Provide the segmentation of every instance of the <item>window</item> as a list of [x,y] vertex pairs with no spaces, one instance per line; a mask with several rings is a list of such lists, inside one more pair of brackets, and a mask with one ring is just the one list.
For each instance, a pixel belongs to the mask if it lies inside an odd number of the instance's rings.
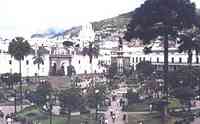
[[80,65],[80,60],[78,62]]
[[9,60],[9,64],[11,65],[12,64],[12,60]]
[[138,57],[136,57],[136,63],[138,63]]
[[26,65],[29,65],[29,61],[27,59],[26,61]]
[[143,61],[142,60],[141,56],[139,59],[139,62]]
[[159,70],[157,68],[157,65],[154,65],[155,70]]
[[176,66],[174,66],[174,70],[176,70]]
[[134,56],[132,61],[133,61],[134,64]]
[[157,57],[157,63],[159,63],[159,57]]
[[[102,64],[101,63],[100,59],[99,61],[98,59],[98,65]],[[79,59],[79,61],[80,61],[80,60]],[[80,64],[80,63],[79,62],[79,64]]]
[[197,57],[196,60],[196,64],[199,64],[199,57]]
[[182,58],[180,56],[179,61],[179,63],[182,63]]
[[152,58],[150,58],[150,64],[152,62]]
[[174,63],[174,57],[171,58],[172,63]]
[[145,57],[143,57],[143,61],[145,61]]

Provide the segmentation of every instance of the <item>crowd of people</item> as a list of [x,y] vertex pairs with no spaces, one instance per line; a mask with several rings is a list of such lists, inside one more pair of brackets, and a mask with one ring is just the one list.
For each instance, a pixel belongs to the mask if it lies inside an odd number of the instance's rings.
[[[123,111],[123,107],[125,103],[125,101],[123,97],[119,99],[118,99],[119,97],[114,93],[112,93],[111,100],[114,104],[111,104],[111,106],[109,110],[110,114],[109,116],[111,116],[104,119],[104,123],[102,124],[106,124],[111,123],[107,120],[110,118],[111,118],[112,123],[116,123],[114,122],[118,123],[115,121],[120,121],[116,118],[121,118],[124,123],[127,121],[127,116],[126,114],[120,115],[119,112],[122,111]],[[116,108],[111,107],[114,106],[115,106],[116,104]]]
[[15,117],[14,113],[12,113],[4,115],[5,114],[1,111],[0,110],[0,115],[1,119],[5,120],[6,124],[12,124],[15,119]]

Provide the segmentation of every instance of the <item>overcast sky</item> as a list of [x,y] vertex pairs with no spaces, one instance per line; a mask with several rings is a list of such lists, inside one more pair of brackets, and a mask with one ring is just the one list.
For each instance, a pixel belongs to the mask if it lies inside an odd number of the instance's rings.
[[[36,32],[40,32],[50,27],[64,28],[64,29],[68,28],[72,26],[79,25],[86,22],[93,21],[115,16],[121,13],[132,11],[142,3],[145,1],[143,0],[0,0],[0,36],[9,37],[18,35],[27,37]],[[200,8],[200,0],[191,0],[196,2],[197,7]]]

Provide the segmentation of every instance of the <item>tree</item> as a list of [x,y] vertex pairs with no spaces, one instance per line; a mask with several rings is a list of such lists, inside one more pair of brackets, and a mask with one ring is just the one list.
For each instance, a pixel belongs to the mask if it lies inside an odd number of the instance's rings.
[[169,81],[170,82],[169,85],[170,90],[173,90],[177,88],[178,87],[189,87],[193,89],[195,89],[195,87],[199,85],[198,79],[199,77],[200,69],[195,67],[189,67],[185,66],[187,67],[183,67],[173,72],[170,72],[168,73]]
[[136,92],[131,91],[133,90],[128,90],[127,95],[127,97],[129,105],[131,105],[131,104],[139,102],[139,94]]
[[112,79],[114,79],[114,77],[117,73],[117,63],[111,63],[110,67],[108,69],[108,73],[107,77],[109,80],[109,84],[111,88],[113,85]]
[[83,55],[88,55],[89,57],[89,62],[91,65],[91,74],[92,72],[92,63],[93,57],[98,57],[99,53],[99,46],[96,44],[92,42],[89,42],[89,46],[88,47],[84,47],[82,53],[83,51]]
[[65,111],[66,108],[68,111],[68,124],[70,124],[71,118],[71,112],[74,110],[80,109],[82,102],[81,98],[82,100],[82,98],[80,94],[80,89],[78,88],[69,88],[71,89],[64,90],[60,92],[59,97],[60,104],[62,108]]
[[43,108],[44,104],[45,106],[48,100],[47,96],[51,96],[50,95],[52,91],[52,88],[50,84],[51,83],[45,82],[40,83],[37,87],[36,90],[37,91],[28,91],[27,95],[27,99],[32,102],[36,104],[39,108]]
[[64,41],[63,44],[64,46],[69,47],[73,46],[73,42],[69,41]]
[[176,98],[180,99],[182,103],[183,104],[188,105],[189,110],[191,106],[191,104],[190,100],[195,97],[196,94],[195,94],[194,90],[190,87],[178,87],[174,89],[171,93],[171,95],[175,97]]
[[148,61],[143,61],[139,63],[136,65],[136,72],[140,75],[141,75],[143,79],[145,78],[146,79],[151,76],[154,71],[154,66]]
[[33,63],[36,64],[37,64],[38,72],[38,78],[39,80],[39,76],[40,66],[41,64],[44,65],[44,55],[45,53],[43,49],[45,49],[43,47],[39,47],[39,50],[38,48],[36,55],[32,58],[34,59]]
[[67,76],[71,77],[73,74],[77,74],[76,73],[74,66],[70,64],[67,68]]
[[199,76],[199,72],[200,72],[199,68],[187,66],[185,67],[183,67],[173,72],[171,72],[168,74],[170,84],[169,82],[169,86],[170,94],[171,95],[175,97],[181,101],[184,105],[188,105],[189,110],[190,108],[190,101],[196,94],[195,92],[196,88],[199,84],[199,79],[198,81]]
[[187,52],[188,56],[188,63],[191,67],[192,63],[193,50],[194,51],[196,51],[196,61],[198,61],[197,58],[198,58],[198,54],[200,50],[200,31],[199,27],[192,27],[191,29],[185,30],[181,32],[179,41],[177,42],[180,43],[179,50],[179,52],[183,52],[183,51]]
[[[13,40],[9,43],[8,52],[12,57],[18,61],[19,61],[19,72],[22,77],[21,65],[21,61],[24,60],[24,57],[29,55],[31,50],[30,44],[29,44],[27,40],[26,40],[22,37],[17,37],[13,39],[11,39]],[[21,110],[22,108],[23,99],[22,92],[22,81],[20,81],[20,90],[21,106]]]
[[[129,24],[128,27],[125,37],[129,41],[134,38],[138,38],[142,40],[144,44],[148,44],[160,37],[161,38],[163,39],[164,45],[164,82],[165,86],[164,90],[167,97],[168,95],[168,80],[167,76],[168,70],[168,52],[169,40],[176,41],[178,38],[178,34],[183,30],[192,28],[193,25],[196,24],[196,11],[195,4],[190,2],[190,0],[146,0],[142,5],[133,12],[132,19]],[[167,108],[165,111],[165,116],[167,113]]]
[[13,82],[11,80],[11,74],[9,73],[3,73],[5,74],[1,74],[1,79],[6,85],[7,86],[9,87],[7,88],[11,88],[13,84]]
[[123,73],[127,78],[130,77],[132,72],[130,71],[132,71],[130,66],[124,66],[123,69]]
[[[102,86],[95,86],[95,89],[94,87],[90,87],[88,90],[87,95],[86,97],[88,106],[92,108],[95,108],[97,104],[101,105],[102,101],[104,101],[104,100],[106,96],[106,86],[104,85],[100,85]],[[98,93],[94,92],[97,90],[98,90]]]
[[108,76],[110,79],[114,77],[117,73],[117,63],[112,63],[109,68],[108,72]]
[[90,64],[92,64],[92,60],[94,56],[97,57],[98,55],[99,50],[99,46],[91,42],[90,41],[88,50],[87,53],[88,57],[89,55],[90,61],[89,60]]

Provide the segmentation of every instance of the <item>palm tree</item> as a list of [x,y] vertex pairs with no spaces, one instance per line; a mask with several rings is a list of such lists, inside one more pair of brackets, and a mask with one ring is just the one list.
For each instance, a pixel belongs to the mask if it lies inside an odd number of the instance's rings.
[[37,64],[38,72],[37,76],[38,74],[38,79],[39,81],[39,76],[40,66],[41,64],[44,65],[44,54],[45,54],[42,49],[44,48],[40,47],[39,48],[37,51],[36,56],[33,57],[34,61],[32,62],[35,64]]
[[[93,62],[92,64],[93,60],[93,57],[98,57],[99,51],[99,46],[91,42],[89,43],[89,47],[87,51],[87,55],[89,56],[89,62],[91,66],[91,73],[93,73]],[[93,77],[92,80],[92,86],[94,82],[93,81]]]
[[[30,44],[29,44],[27,40],[26,40],[22,37],[16,37],[9,43],[8,52],[8,53],[18,61],[19,61],[19,69],[20,77],[22,77],[21,63],[22,59],[23,61],[26,55],[27,56],[30,54],[31,50]],[[20,90],[21,106],[21,111],[22,109],[23,100],[22,91],[22,81],[20,78]]]

